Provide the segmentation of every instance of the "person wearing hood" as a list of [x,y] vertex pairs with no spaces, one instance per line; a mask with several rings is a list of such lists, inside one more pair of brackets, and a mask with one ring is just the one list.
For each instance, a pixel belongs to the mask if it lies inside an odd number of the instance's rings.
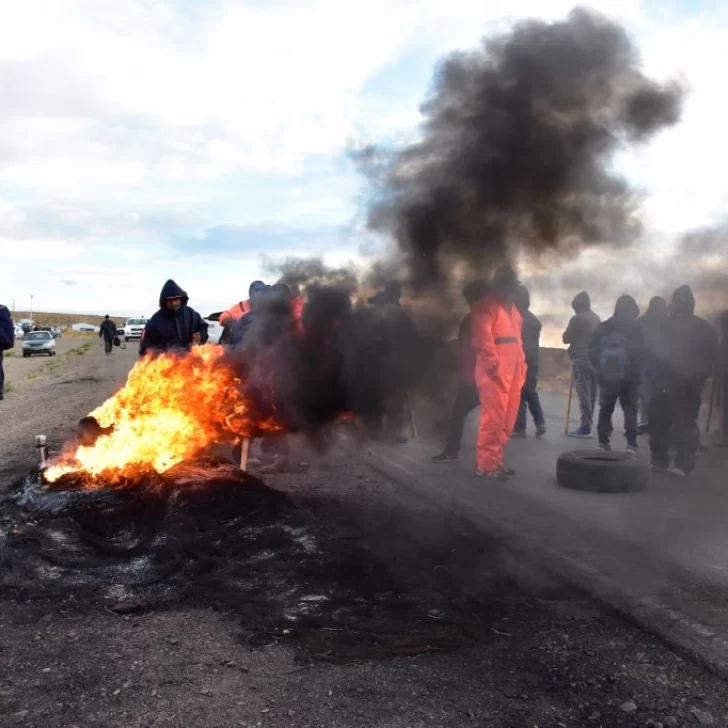
[[384,389],[383,393],[385,414],[382,436],[384,440],[392,444],[405,444],[408,438],[402,434],[407,396],[407,386],[413,369],[413,355],[417,348],[418,334],[410,315],[401,305],[402,284],[398,281],[390,281],[385,285],[384,290],[368,301],[374,305],[375,317],[383,335],[384,347],[382,370],[384,377]]
[[15,343],[15,329],[10,311],[5,305],[0,305],[0,400],[4,400],[4,376],[3,361],[4,351],[8,350],[13,348]]
[[530,294],[526,286],[520,285],[516,291],[515,304],[523,318],[522,335],[523,346],[526,364],[526,380],[521,395],[520,408],[512,436],[520,438],[526,438],[527,416],[529,409],[536,429],[536,437],[541,438],[546,434],[545,417],[537,389],[538,381],[540,337],[542,325],[538,318],[530,310]]
[[[649,430],[651,461],[654,470],[682,478],[688,475],[695,469],[699,444],[698,417],[705,381],[716,374],[719,352],[717,335],[709,323],[695,314],[695,298],[689,286],[681,286],[674,292],[663,332],[650,355],[652,372],[652,393],[649,415]],[[671,468],[670,451],[675,450],[674,464]]]
[[[479,399],[475,376],[476,354],[472,341],[472,313],[468,313],[461,321],[458,334],[458,389],[452,409],[446,447],[443,452],[432,457],[431,461],[435,463],[446,463],[458,460],[464,424],[467,417],[479,404]],[[486,296],[488,289],[487,283],[483,280],[476,280],[465,285],[462,292],[471,312],[474,304]]]
[[256,280],[249,285],[249,299],[241,301],[234,304],[220,315],[219,322],[224,329],[221,339],[221,343],[230,343],[233,326],[245,315],[250,312],[250,299],[254,293],[266,288],[265,284],[261,281]]
[[563,335],[563,343],[569,346],[569,355],[572,362],[573,379],[579,405],[581,418],[580,426],[569,432],[569,437],[582,438],[592,438],[593,418],[598,389],[598,377],[590,359],[590,343],[594,332],[601,322],[599,316],[591,310],[590,298],[587,292],[583,291],[576,295],[572,302],[574,313]]
[[728,447],[728,310],[721,313],[719,319],[719,323],[721,334],[719,358],[719,375],[720,389],[721,435],[719,444],[724,447]]
[[599,449],[612,450],[610,441],[613,430],[612,417],[618,400],[624,414],[624,427],[628,453],[636,455],[637,450],[639,390],[645,358],[645,347],[642,328],[638,322],[639,308],[634,298],[628,295],[622,295],[617,300],[613,316],[599,325],[593,334],[590,346],[591,363],[598,375],[600,394],[600,407],[598,423]]
[[[276,369],[276,359],[281,356],[280,346],[291,340],[295,324],[291,307],[291,292],[286,284],[277,283],[271,286],[261,284],[251,287],[248,313],[233,324],[231,340],[232,346],[241,348],[249,359],[251,367],[249,383],[262,387],[260,392],[267,392],[266,397],[275,393],[275,387],[269,391]],[[287,436],[284,432],[265,434],[261,439],[261,452],[268,462],[260,468],[260,474],[281,473],[290,469],[290,449]],[[236,462],[240,461],[242,443],[233,447],[233,456]]]
[[666,300],[660,296],[655,296],[650,301],[646,312],[637,320],[641,327],[645,344],[645,367],[640,388],[639,419],[638,432],[643,435],[647,430],[650,395],[650,386],[652,379],[652,372],[649,365],[651,351],[654,347],[654,343],[658,340],[667,321],[668,312]]
[[243,343],[254,322],[265,299],[271,293],[271,287],[259,281],[256,281],[251,284],[249,291],[249,299],[245,303],[246,312],[228,324],[230,332],[227,342],[234,347],[240,347]]
[[158,353],[173,350],[187,350],[193,345],[204,344],[208,338],[208,325],[197,312],[188,305],[189,295],[171,278],[164,285],[160,294],[159,309],[147,322],[142,334],[139,350],[140,357],[149,352]]
[[512,433],[520,407],[521,393],[526,377],[526,365],[522,341],[522,318],[514,302],[519,283],[514,269],[504,265],[495,272],[489,295],[475,303],[472,308],[472,341],[476,354],[475,376],[480,402],[480,421],[476,449],[476,472],[478,476],[498,480],[504,480],[515,472],[504,464],[504,448]]
[[113,349],[113,344],[117,334],[117,328],[115,323],[110,319],[109,315],[105,315],[104,321],[102,323],[99,330],[99,337],[104,339],[105,352],[107,355],[111,353]]

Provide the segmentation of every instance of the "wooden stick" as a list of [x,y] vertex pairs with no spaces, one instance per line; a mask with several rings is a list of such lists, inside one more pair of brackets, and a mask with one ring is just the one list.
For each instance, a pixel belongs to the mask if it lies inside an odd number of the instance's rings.
[[574,369],[572,364],[571,371],[570,382],[569,389],[566,414],[565,429],[565,434],[569,434],[570,419],[570,415],[572,402],[572,398],[574,385]]
[[726,411],[725,409],[728,404],[727,397],[724,384],[726,380],[724,377],[719,380],[719,391],[720,395],[719,399],[720,403],[720,439],[721,445],[725,447],[728,446],[728,442],[725,440],[728,434],[725,430],[726,415]]
[[250,446],[250,438],[247,437],[242,439],[240,466],[241,471],[247,472],[248,463]]
[[705,433],[710,433],[710,424],[711,424],[714,406],[715,396],[717,393],[716,378],[712,376],[711,380],[711,384],[709,404],[708,414],[707,416]]
[[406,390],[406,401],[409,417],[412,435],[413,439],[417,439],[417,432],[410,395],[409,390]]

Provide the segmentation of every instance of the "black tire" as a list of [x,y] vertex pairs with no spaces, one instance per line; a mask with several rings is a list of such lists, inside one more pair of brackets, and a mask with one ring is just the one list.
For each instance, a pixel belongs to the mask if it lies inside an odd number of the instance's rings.
[[608,452],[596,450],[581,450],[562,454],[557,461],[557,482],[563,487],[575,490],[598,493],[615,493],[636,492],[646,489],[649,483],[649,465],[626,453],[620,452]]

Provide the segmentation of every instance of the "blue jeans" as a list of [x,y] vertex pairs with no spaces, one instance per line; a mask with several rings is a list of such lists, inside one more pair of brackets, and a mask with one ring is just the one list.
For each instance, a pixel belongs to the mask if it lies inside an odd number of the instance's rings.
[[525,431],[527,423],[527,412],[529,409],[534,422],[537,428],[545,424],[545,418],[538,393],[537,388],[537,376],[527,376],[526,382],[522,390],[520,406],[515,426],[515,431]]

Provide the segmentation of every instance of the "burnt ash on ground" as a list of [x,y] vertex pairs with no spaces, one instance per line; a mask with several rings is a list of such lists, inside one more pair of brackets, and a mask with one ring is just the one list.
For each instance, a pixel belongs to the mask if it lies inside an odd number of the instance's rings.
[[495,569],[483,571],[482,556],[478,556],[479,586],[488,591],[485,597],[464,594],[424,550],[375,554],[357,521],[385,524],[385,513],[347,514],[345,503],[325,497],[296,498],[279,491],[225,463],[213,459],[177,467],[163,478],[114,490],[47,490],[36,472],[25,477],[0,503],[0,585],[5,598],[24,600],[70,597],[98,602],[115,611],[163,610],[211,606],[239,616],[243,627],[242,640],[251,647],[278,642],[293,644],[311,657],[345,661],[400,654],[447,651],[471,644],[500,617],[502,592],[516,586]]

